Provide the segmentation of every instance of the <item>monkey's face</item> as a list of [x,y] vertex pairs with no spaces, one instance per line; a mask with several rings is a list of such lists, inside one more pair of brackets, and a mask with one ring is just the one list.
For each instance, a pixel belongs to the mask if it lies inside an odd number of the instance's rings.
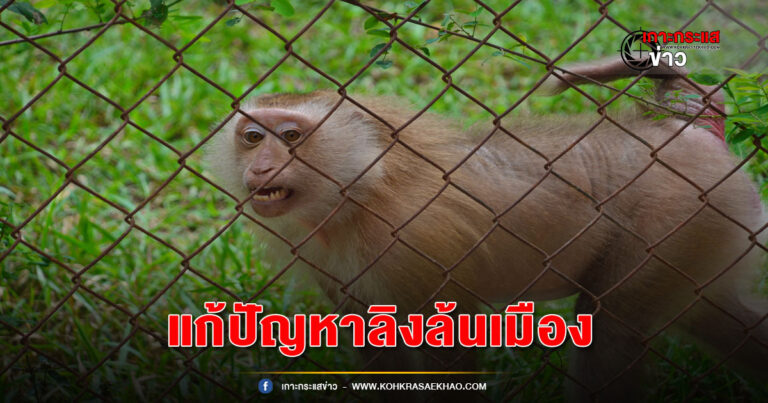
[[240,166],[242,187],[251,197],[249,201],[252,208],[259,215],[266,217],[280,216],[295,208],[296,202],[301,200],[309,190],[300,179],[302,173],[296,172],[297,165],[290,152],[291,147],[304,140],[305,135],[313,129],[314,125],[303,115],[286,109],[269,108],[255,110],[249,114],[255,121],[245,116],[241,117],[237,123],[231,140],[234,144],[236,156]]
[[[342,108],[335,112],[318,127],[329,108],[303,104],[292,108],[269,107],[246,109],[250,117],[242,115],[233,119],[212,142],[212,149],[208,154],[209,164],[227,189],[239,197],[250,197],[248,202],[256,214],[265,217],[285,216],[299,219],[302,223],[316,223],[332,211],[342,199],[340,184],[356,183],[346,191],[359,195],[370,186],[371,178],[379,174],[380,168],[373,167],[361,178],[355,179],[375,158],[379,147],[372,147],[372,133],[355,112]],[[234,178],[232,172],[238,173]]]

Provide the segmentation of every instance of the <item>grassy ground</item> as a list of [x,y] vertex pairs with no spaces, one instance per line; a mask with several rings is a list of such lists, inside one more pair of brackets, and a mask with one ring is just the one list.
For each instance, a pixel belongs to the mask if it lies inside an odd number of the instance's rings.
[[[198,374],[208,374],[239,393],[253,393],[255,378],[242,372],[259,368],[281,368],[289,363],[273,351],[229,349],[205,352],[191,362],[194,370],[171,387],[185,367],[183,355],[165,350],[151,334],[163,337],[168,312],[200,312],[201,301],[215,299],[230,301],[251,295],[270,282],[278,269],[261,260],[261,246],[250,237],[245,220],[237,220],[209,245],[200,250],[234,215],[234,203],[188,170],[179,170],[179,156],[196,147],[227,112],[233,96],[239,97],[284,56],[284,42],[237,13],[230,13],[182,53],[187,67],[178,68],[156,91],[152,88],[176,67],[171,49],[131,24],[115,25],[66,64],[66,72],[110,99],[113,105],[64,77],[9,125],[13,132],[58,159],[59,164],[13,136],[0,141],[0,217],[15,226],[32,216],[22,231],[24,240],[49,256],[17,244],[0,264],[0,320],[26,333],[53,311],[53,315],[28,339],[31,346],[69,368],[30,351],[0,378],[0,394],[5,400],[71,398],[82,392],[81,384],[110,398],[153,398],[168,388],[178,401],[193,396],[217,397],[226,393]],[[293,44],[293,51],[342,84],[366,65],[372,47],[387,40],[364,32],[366,15],[360,8],[337,2]],[[548,56],[555,58],[601,17],[596,3],[569,1],[542,2],[524,1],[503,19],[504,25]],[[524,95],[546,70],[535,63],[504,57],[486,48],[477,51],[452,74],[453,82],[496,112],[504,111]],[[440,71],[396,44],[386,57],[392,67],[372,66],[349,85],[348,92],[399,95],[419,109],[445,87]],[[31,45],[24,43],[0,47],[0,119],[8,119],[58,77],[58,63]],[[607,15],[629,28],[677,29],[698,10],[699,2],[652,2],[610,3]],[[733,22],[709,9],[688,28],[693,31],[721,29],[728,41],[715,57],[705,52],[690,55],[689,68],[734,66],[752,54],[755,39]],[[21,32],[35,34],[93,24],[112,17],[111,5],[97,13],[85,6],[96,2],[75,2],[62,23],[66,2],[35,2],[48,17],[48,24],[34,27],[6,9],[0,19]],[[174,7],[169,20],[151,31],[180,49],[213,20],[223,7],[211,1],[184,1]],[[256,299],[272,313],[325,312],[330,308],[313,287],[284,275]],[[498,401],[539,369],[542,349],[487,352],[486,367],[513,374],[490,380],[489,395]],[[250,94],[335,88],[333,83],[291,56]],[[433,60],[447,70],[457,66],[476,44],[456,38],[425,45],[436,32],[408,24],[397,33],[414,48],[427,47]],[[766,387],[747,382],[729,370],[719,369],[701,387],[696,399],[704,401],[716,396],[734,400],[766,399]],[[624,34],[612,21],[605,20],[562,59],[564,63],[614,55]],[[570,114],[595,111],[594,105],[573,90],[560,96],[526,100],[515,112]],[[291,18],[260,10],[253,11],[284,36],[290,39],[321,10],[324,3],[292,1],[297,11]],[[680,340],[666,339],[659,351],[696,376],[716,364]],[[431,110],[475,122],[491,115],[453,88],[437,101]],[[560,400],[562,378],[549,366],[521,391],[518,400]],[[474,20],[470,1],[431,3],[420,15],[423,21],[437,26],[451,10],[460,25]],[[39,40],[41,45],[64,60],[87,42],[94,31]],[[659,379],[658,398],[685,398],[687,379],[668,365],[664,377]],[[0,325],[0,368],[6,368],[23,348],[18,334]],[[765,7],[753,0],[728,9],[750,26],[766,27]],[[351,354],[317,350],[308,355],[328,368],[347,369],[355,366]],[[77,181],[102,196],[108,203],[72,183],[61,189],[67,170],[89,156],[88,162],[71,173]],[[503,33],[496,33],[491,42],[536,56]],[[183,255],[193,254],[190,269],[170,289],[165,289],[182,270]],[[544,310],[567,314],[571,299],[549,303]],[[567,367],[567,351],[560,349],[549,358],[554,366]],[[155,235],[155,239],[130,226],[123,218],[136,208],[135,224]],[[86,268],[81,287],[66,299],[73,287],[73,273]],[[402,2],[374,2],[380,8],[405,13]],[[185,160],[190,168],[204,173],[199,152]],[[2,226],[2,250],[14,245],[8,226]],[[131,334],[130,316],[144,310],[137,323],[144,329]],[[318,369],[310,360],[300,359],[291,369]],[[122,128],[121,112],[114,104],[129,110],[131,125]],[[609,91],[590,87],[589,94],[606,101]],[[0,26],[0,42],[18,37]],[[490,28],[478,24],[473,35],[482,39]],[[134,1],[133,12],[138,16],[148,2]],[[491,14],[480,12],[477,22],[490,25]],[[206,83],[189,68],[212,80],[226,92]],[[99,367],[82,380],[75,375]],[[488,2],[499,11],[506,2]],[[171,183],[145,203],[171,177]],[[55,193],[49,205],[37,211]],[[110,248],[108,255],[90,265]]]

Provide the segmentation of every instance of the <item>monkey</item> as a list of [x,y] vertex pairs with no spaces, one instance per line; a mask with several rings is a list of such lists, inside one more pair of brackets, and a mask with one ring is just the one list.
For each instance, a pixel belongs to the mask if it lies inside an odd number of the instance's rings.
[[[266,94],[254,98],[235,111],[206,144],[206,164],[218,184],[237,199],[255,228],[254,246],[263,241],[268,259],[283,263],[286,270],[308,272],[331,300],[344,310],[362,312],[369,304],[396,304],[399,313],[426,312],[431,301],[456,301],[464,312],[477,312],[485,306],[525,300],[544,301],[576,295],[575,313],[593,314],[593,344],[570,353],[566,395],[572,401],[640,400],[648,393],[646,360],[652,340],[661,333],[680,331],[735,368],[760,377],[768,376],[768,300],[757,291],[764,255],[766,215],[754,183],[740,167],[721,136],[720,95],[689,83],[684,71],[659,68],[645,74],[658,81],[657,98],[661,104],[695,113],[653,121],[633,112],[555,118],[551,116],[509,116],[464,128],[460,121],[414,108],[399,99],[379,96],[345,96],[327,89],[303,94]],[[614,61],[582,65],[551,77],[544,86],[555,92],[591,81],[606,82],[639,74]],[[674,88],[702,95],[680,106],[667,100],[664,94]]]

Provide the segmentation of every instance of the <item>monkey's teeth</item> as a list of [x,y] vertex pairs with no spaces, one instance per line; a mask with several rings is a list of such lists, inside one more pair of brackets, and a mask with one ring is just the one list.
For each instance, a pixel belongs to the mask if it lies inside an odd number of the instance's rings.
[[256,194],[252,196],[252,199],[256,201],[262,202],[275,201],[285,199],[287,196],[287,191],[282,188],[278,188],[280,189],[271,190],[268,194],[264,195]]

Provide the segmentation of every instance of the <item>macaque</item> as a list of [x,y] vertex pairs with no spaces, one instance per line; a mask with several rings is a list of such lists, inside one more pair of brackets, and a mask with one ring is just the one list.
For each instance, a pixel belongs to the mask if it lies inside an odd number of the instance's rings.
[[[257,221],[253,247],[264,241],[268,257],[289,266],[288,271],[306,270],[342,310],[363,312],[369,304],[397,304],[399,313],[432,312],[433,301],[457,301],[463,312],[476,312],[489,305],[557,299],[578,294],[575,312],[594,314],[594,340],[592,346],[571,351],[567,397],[573,400],[641,400],[648,384],[643,377],[649,345],[658,334],[680,331],[737,369],[768,379],[768,302],[758,291],[764,253],[766,215],[755,186],[722,140],[722,119],[714,113],[722,99],[684,81],[684,72],[653,70],[645,74],[660,81],[658,102],[693,115],[706,106],[705,114],[691,121],[683,114],[655,121],[633,112],[604,117],[598,113],[560,118],[541,116],[512,116],[464,129],[459,122],[428,112],[421,114],[397,98],[350,96],[353,101],[331,91],[260,96],[243,106],[209,142],[206,157],[218,183],[243,202],[244,212]],[[602,82],[638,74],[615,62],[579,66],[546,84],[556,92],[592,80]],[[664,101],[670,88],[703,95],[682,105]]]

